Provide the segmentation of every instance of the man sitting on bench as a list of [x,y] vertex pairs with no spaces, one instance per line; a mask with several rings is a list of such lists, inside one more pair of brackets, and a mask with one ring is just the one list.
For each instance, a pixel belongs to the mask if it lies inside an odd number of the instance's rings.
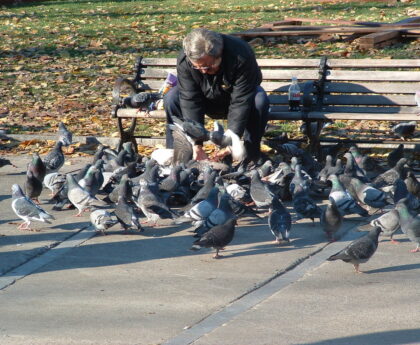
[[[165,95],[164,104],[168,125],[173,123],[173,117],[191,119],[204,124],[204,115],[206,114],[214,119],[228,119],[228,129],[243,138],[247,156],[246,162],[252,161],[256,163],[260,156],[260,144],[267,122],[269,106],[269,98],[260,84],[263,78],[252,48],[244,41],[235,37],[214,32],[200,27],[191,31],[183,40],[183,50],[177,58],[177,72],[178,84]],[[193,148],[194,159],[201,160],[208,158],[202,147],[203,142],[196,142]],[[166,141],[167,148],[173,148],[173,139],[171,131],[167,126]],[[218,152],[217,156],[222,157],[230,153],[226,148]]]

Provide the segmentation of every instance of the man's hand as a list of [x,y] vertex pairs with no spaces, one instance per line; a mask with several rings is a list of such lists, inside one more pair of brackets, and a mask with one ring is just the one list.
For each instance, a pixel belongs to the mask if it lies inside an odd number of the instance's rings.
[[231,154],[231,149],[230,147],[226,147],[226,148],[221,149],[214,154],[214,158],[217,160],[221,160],[225,157]]
[[208,156],[207,155],[203,149],[202,145],[194,145],[193,148],[193,159],[198,161],[201,160],[207,160],[208,158]]

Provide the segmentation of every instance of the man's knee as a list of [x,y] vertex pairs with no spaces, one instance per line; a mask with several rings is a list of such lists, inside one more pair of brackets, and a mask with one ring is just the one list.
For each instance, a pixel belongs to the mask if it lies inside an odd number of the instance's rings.
[[167,121],[172,122],[170,119],[174,116],[178,117],[182,117],[181,110],[180,111],[179,91],[177,87],[174,87],[165,95],[163,101],[164,107],[165,113],[166,111]]

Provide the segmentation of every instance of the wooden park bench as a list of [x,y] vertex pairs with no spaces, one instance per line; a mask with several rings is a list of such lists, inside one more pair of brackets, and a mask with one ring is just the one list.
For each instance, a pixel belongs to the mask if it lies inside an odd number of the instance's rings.
[[[269,120],[301,120],[305,122],[336,120],[379,121],[420,121],[420,109],[416,105],[414,97],[415,92],[420,90],[420,59],[331,59],[324,57],[319,59],[259,59],[258,63],[262,70],[263,78],[262,87],[269,93],[270,105]],[[153,110],[147,113],[139,110],[122,106],[120,100],[125,95],[142,91],[158,92],[169,72],[176,74],[176,58],[139,58],[136,64],[134,78],[118,78],[113,92],[114,102],[112,116],[117,119],[120,138],[119,150],[123,142],[130,141],[136,144],[136,123],[146,117],[166,119],[164,110]],[[300,111],[288,111],[288,91],[293,75],[298,78],[302,94]],[[315,133],[308,133],[310,143],[313,148],[319,147],[319,130]]]

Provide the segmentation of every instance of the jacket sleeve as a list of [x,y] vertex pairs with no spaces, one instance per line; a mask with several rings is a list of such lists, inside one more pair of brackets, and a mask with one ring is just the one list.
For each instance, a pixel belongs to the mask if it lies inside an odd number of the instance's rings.
[[203,106],[204,102],[204,95],[199,85],[196,81],[194,77],[190,68],[188,68],[187,63],[184,58],[178,62],[177,69],[177,74],[180,96],[180,105],[182,114],[185,119],[191,119],[199,122],[204,124],[204,120],[205,110]]
[[231,99],[228,116],[228,128],[241,137],[243,134],[248,120],[252,111],[255,106],[255,97],[256,89],[259,83],[258,76],[259,68],[256,64],[255,59],[244,59],[238,63],[238,68],[236,74],[236,78],[233,83],[233,87],[231,95]]

